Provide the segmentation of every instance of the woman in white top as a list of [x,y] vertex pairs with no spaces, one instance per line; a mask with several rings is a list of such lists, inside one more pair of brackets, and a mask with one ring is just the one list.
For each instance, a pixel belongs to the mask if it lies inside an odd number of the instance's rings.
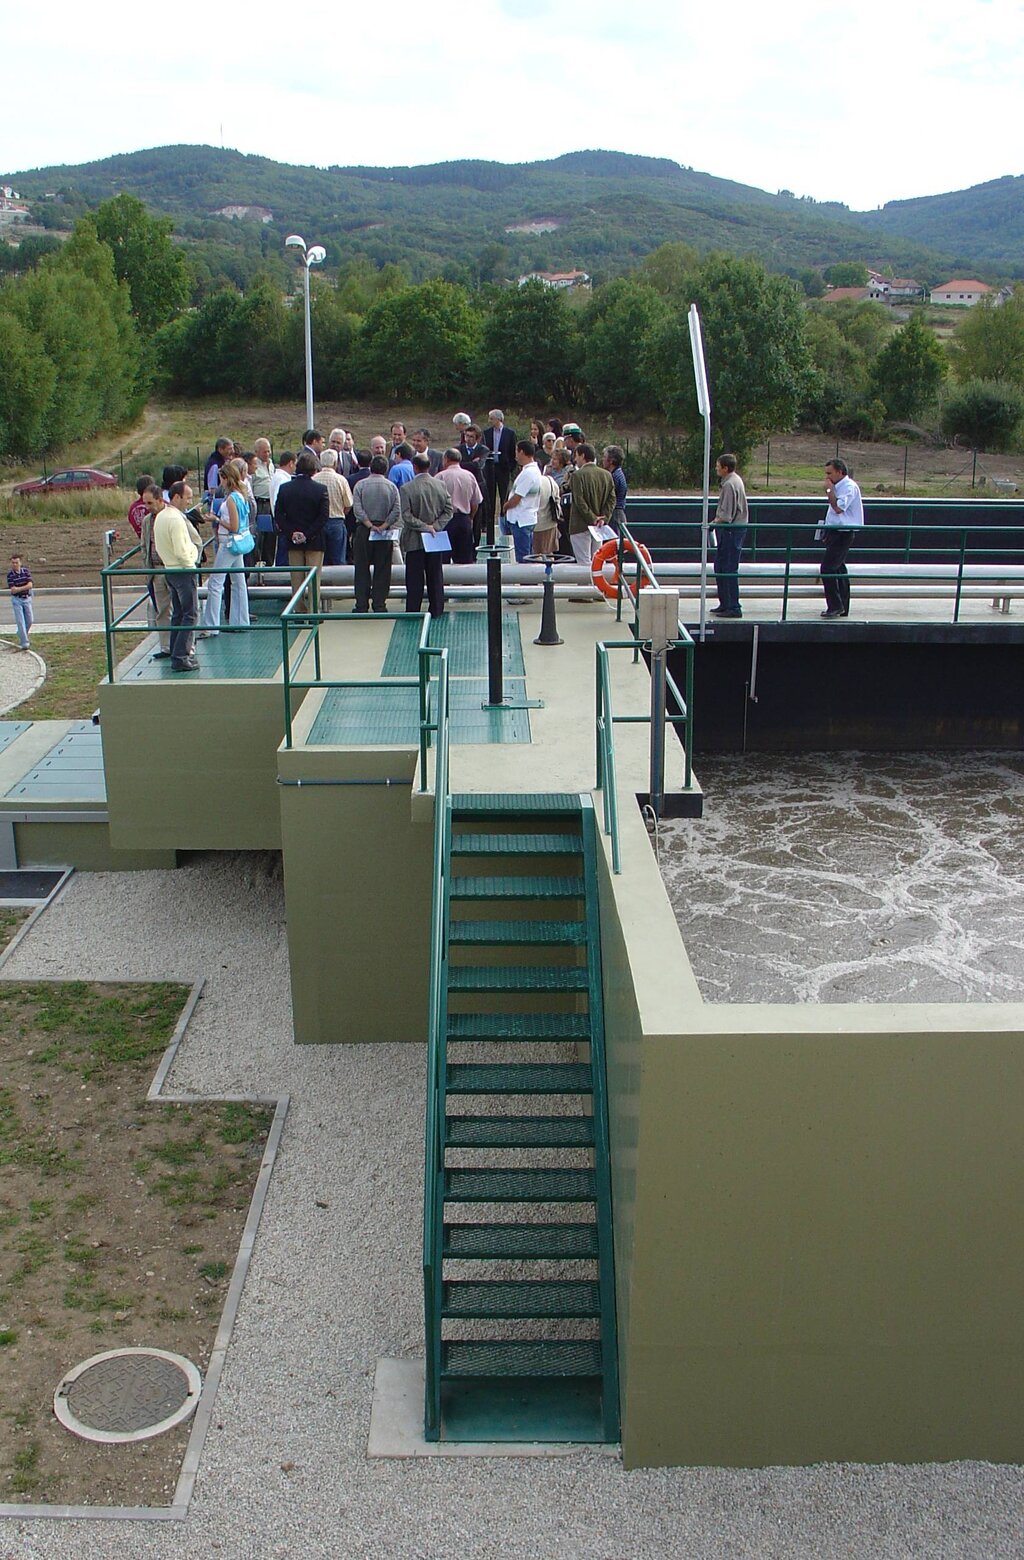
[[221,486],[225,495],[215,523],[216,552],[214,559],[214,572],[209,575],[201,638],[213,637],[219,630],[226,572],[231,571],[231,594],[228,620],[231,626],[249,627],[249,607],[243,555],[232,551],[229,545],[230,538],[240,531],[250,529],[251,507],[246,493],[247,481],[245,462],[231,460],[221,470]]

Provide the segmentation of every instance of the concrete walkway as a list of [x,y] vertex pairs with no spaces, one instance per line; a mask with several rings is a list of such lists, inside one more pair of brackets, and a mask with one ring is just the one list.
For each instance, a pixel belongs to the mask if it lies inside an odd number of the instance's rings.
[[290,1093],[292,1102],[188,1518],[175,1524],[6,1519],[0,1526],[3,1560],[245,1560],[284,1556],[292,1560],[527,1560],[801,1560],[805,1557],[882,1560],[942,1555],[943,1560],[994,1560],[1019,1556],[1024,1519],[1024,1470],[980,1464],[753,1470],[669,1469],[626,1473],[617,1458],[591,1451],[531,1459],[368,1460],[366,1453],[374,1372],[381,1357],[414,1357],[422,1352],[420,1242],[424,1049],[418,1046],[295,1047],[292,1043],[280,857],[257,853],[195,856],[176,872],[78,875],[15,951],[3,974],[8,979],[206,979],[207,985],[171,1073],[172,1089]]

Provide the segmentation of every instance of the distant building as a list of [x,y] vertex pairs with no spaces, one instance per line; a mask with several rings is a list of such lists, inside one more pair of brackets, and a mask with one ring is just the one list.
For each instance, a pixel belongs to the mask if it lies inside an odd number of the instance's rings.
[[521,275],[518,279],[518,285],[523,286],[527,281],[536,280],[550,287],[563,290],[579,288],[589,290],[592,285],[591,278],[586,272],[577,269],[572,271],[560,272],[537,271]]
[[557,230],[561,224],[558,219],[551,217],[539,217],[520,222],[506,225],[504,229],[505,233],[522,233],[530,235],[540,235]]
[[0,224],[8,224],[20,221],[28,221],[30,214],[28,208],[22,204],[19,193],[8,185],[0,185]]
[[922,297],[925,291],[924,287],[913,279],[905,278],[890,278],[888,282],[889,295],[893,298],[905,298]]
[[963,306],[972,306],[991,291],[990,287],[983,282],[973,279],[953,279],[939,287],[931,289],[930,300],[932,304]]
[[270,223],[273,219],[273,212],[268,208],[258,205],[229,204],[215,210],[210,214],[219,215],[230,219],[260,222],[264,224]]

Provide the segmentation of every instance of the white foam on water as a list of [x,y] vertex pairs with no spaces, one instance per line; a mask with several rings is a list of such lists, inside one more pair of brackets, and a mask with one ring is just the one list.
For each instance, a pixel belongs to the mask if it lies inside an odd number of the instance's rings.
[[661,870],[702,992],[708,1001],[1007,1001],[1024,999],[1024,755],[995,753],[878,755],[853,753],[794,757],[761,755],[704,759],[696,767],[706,798],[704,819],[667,821],[660,828]]

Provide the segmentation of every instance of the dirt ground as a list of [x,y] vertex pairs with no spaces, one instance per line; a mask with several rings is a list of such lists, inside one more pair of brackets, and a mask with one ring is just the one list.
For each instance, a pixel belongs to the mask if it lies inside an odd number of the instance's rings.
[[74,985],[0,986],[0,1445],[0,1500],[20,1503],[164,1505],[172,1499],[190,1425],[125,1447],[94,1444],[71,1435],[53,1416],[53,1392],[68,1369],[95,1354],[117,1347],[152,1346],[181,1353],[206,1370],[269,1128],[270,1111],[245,1105],[145,1103],[145,1094],[188,992],[181,986]]
[[[150,404],[139,424],[120,438],[65,452],[59,464],[88,463],[119,474],[123,463],[128,484],[144,468],[158,475],[165,462],[180,461],[194,473],[220,435],[234,437],[247,449],[259,434],[269,437],[275,450],[298,449],[304,424],[304,408],[300,401],[238,404],[218,399]],[[912,441],[907,444],[840,442],[840,450],[865,493],[946,497],[994,497],[999,494],[991,479],[1010,479],[1024,495],[1024,456],[978,456],[976,467],[970,450],[934,448]],[[135,543],[125,515],[134,492],[119,487],[98,513],[71,519],[46,518],[45,499],[18,504],[17,519],[0,516],[0,559],[18,547],[38,584],[52,587],[96,585],[103,558],[103,536],[108,527],[117,527],[124,550]],[[743,475],[753,493],[821,493],[823,461],[836,453],[836,439],[815,433],[777,436],[754,452]],[[316,421],[323,432],[340,425],[353,433],[357,444],[365,444],[374,433],[388,434],[396,416],[409,428],[428,427],[435,447],[449,443],[453,433],[451,418],[454,409],[367,401],[318,404]],[[660,421],[623,417],[585,424],[588,435],[599,445],[614,438],[622,443],[673,432]],[[530,413],[508,411],[512,426],[526,428]],[[8,473],[3,491],[35,469]],[[484,416],[482,409],[470,406],[471,415]]]

